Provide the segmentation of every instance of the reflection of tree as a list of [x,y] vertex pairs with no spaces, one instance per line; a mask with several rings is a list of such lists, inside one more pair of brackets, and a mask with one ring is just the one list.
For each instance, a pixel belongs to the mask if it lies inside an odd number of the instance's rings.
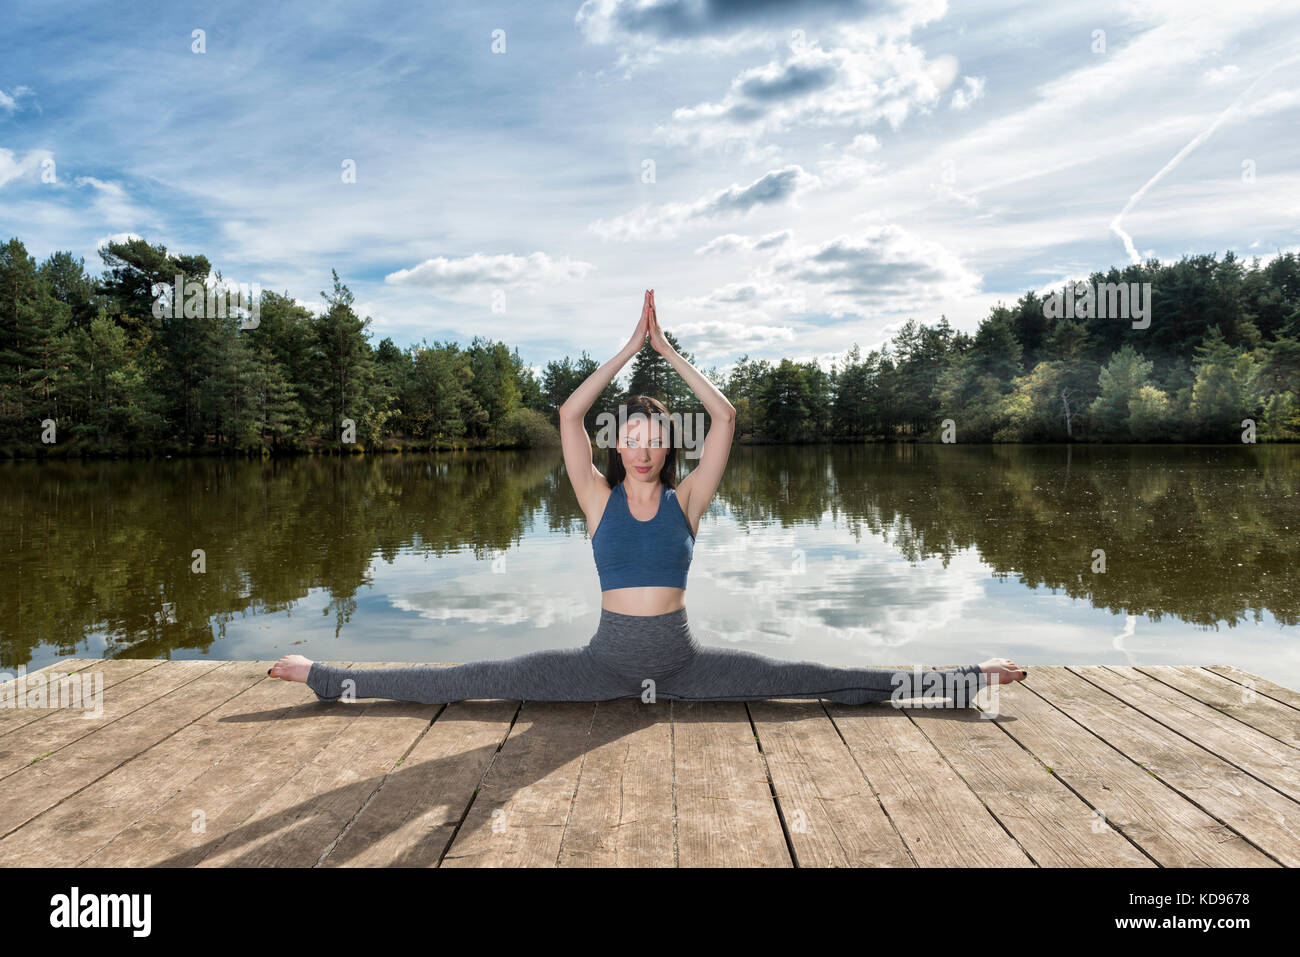
[[[414,457],[273,459],[263,462],[195,459],[164,463],[23,463],[6,467],[0,506],[7,547],[0,556],[0,667],[30,662],[34,646],[47,642],[70,655],[88,632],[108,634],[110,655],[164,657],[178,649],[208,649],[232,617],[293,609],[313,588],[326,592],[337,629],[350,620],[373,561],[411,553],[438,557],[465,550],[486,561],[515,545],[537,519],[551,532],[585,534],[585,519],[554,453],[495,452]],[[1205,626],[1270,611],[1284,625],[1300,623],[1293,583],[1300,523],[1300,451],[1293,447],[1059,446],[892,445],[736,448],[711,509],[762,536],[769,527],[817,526],[827,514],[858,536],[878,535],[910,560],[942,559],[974,547],[997,575],[1060,591],[1117,613],[1176,616]],[[206,574],[191,573],[191,552],[205,550]],[[1106,573],[1091,572],[1093,549],[1106,551]]]
[[[1166,613],[1206,626],[1224,619],[1233,625],[1251,610],[1257,620],[1266,609],[1285,625],[1300,623],[1294,587],[1295,529],[1300,523],[1298,451],[1285,447],[1232,447],[1082,446],[1072,449],[1032,446],[967,447],[874,446],[836,462],[835,473],[868,476],[866,486],[841,486],[835,498],[850,522],[878,535],[899,516],[901,533],[894,545],[912,561],[940,555],[945,564],[959,550],[973,546],[999,576],[1013,575],[1028,586],[1056,589],[1117,613],[1144,614],[1158,621]],[[1096,575],[1090,570],[1094,548],[1106,551],[1107,572]]]
[[[31,649],[46,642],[71,655],[88,632],[105,632],[111,656],[164,657],[177,648],[207,650],[233,616],[290,610],[313,589],[324,589],[340,629],[355,611],[357,588],[369,582],[370,563],[377,557],[390,562],[401,552],[443,556],[466,548],[485,558],[519,542],[529,521],[558,496],[562,509],[582,518],[569,486],[556,471],[556,454],[495,453],[439,456],[241,461],[192,459],[166,463],[90,462],[20,463],[8,468],[0,508],[8,545],[0,560],[0,667],[31,661]],[[192,550],[205,551],[206,572],[191,573]]]

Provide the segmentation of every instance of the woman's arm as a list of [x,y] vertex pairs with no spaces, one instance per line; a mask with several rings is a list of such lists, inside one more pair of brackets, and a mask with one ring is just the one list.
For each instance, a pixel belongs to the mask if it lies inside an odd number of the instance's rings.
[[677,493],[693,528],[697,526],[719,484],[729,458],[735,425],[736,409],[715,386],[672,347],[660,328],[655,310],[654,291],[649,291],[649,333],[652,347],[665,358],[689,385],[709,413],[711,424],[701,450],[700,463],[678,486]]
[[583,511],[589,513],[597,500],[594,493],[605,478],[596,468],[592,459],[592,446],[584,424],[587,412],[618,372],[642,347],[649,324],[650,295],[647,291],[641,316],[631,339],[616,356],[593,372],[559,408],[563,454],[567,473]]
[[734,419],[736,409],[715,386],[676,351],[664,336],[658,323],[654,300],[654,290],[649,291],[649,333],[652,347],[663,356],[687,383],[708,412],[711,419],[716,423],[721,420]]

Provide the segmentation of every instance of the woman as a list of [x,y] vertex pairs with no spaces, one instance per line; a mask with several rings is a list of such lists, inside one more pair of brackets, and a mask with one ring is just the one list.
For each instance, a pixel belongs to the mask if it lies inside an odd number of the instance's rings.
[[[559,410],[566,470],[587,520],[602,590],[602,608],[598,630],[587,645],[451,666],[352,669],[315,663],[299,655],[286,655],[267,673],[291,681],[305,681],[321,700],[384,698],[431,703],[487,698],[547,701],[594,701],[630,697],[682,700],[748,700],[768,698],[823,698],[852,705],[895,698],[944,697],[963,707],[985,683],[1021,680],[1027,673],[1006,658],[995,658],[978,665],[929,671],[833,666],[771,658],[741,650],[700,646],[689,627],[683,598],[698,525],[722,477],[731,450],[735,411],[725,397],[668,343],[658,324],[652,289],[647,291],[636,331],[621,352],[586,379]],[[676,484],[677,426],[657,400],[639,395],[623,407],[616,446],[609,447],[607,473],[596,470],[584,421],[587,411],[625,363],[642,348],[645,336],[693,389],[712,419],[698,467]]]

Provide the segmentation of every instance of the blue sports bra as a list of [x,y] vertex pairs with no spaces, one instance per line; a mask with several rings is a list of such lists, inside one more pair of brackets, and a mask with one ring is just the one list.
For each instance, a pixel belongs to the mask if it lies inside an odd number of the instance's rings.
[[673,489],[666,485],[662,486],[658,510],[652,520],[642,521],[630,514],[624,486],[621,482],[612,489],[592,542],[592,546],[602,592],[618,588],[645,586],[686,587],[687,575],[693,556],[695,537]]

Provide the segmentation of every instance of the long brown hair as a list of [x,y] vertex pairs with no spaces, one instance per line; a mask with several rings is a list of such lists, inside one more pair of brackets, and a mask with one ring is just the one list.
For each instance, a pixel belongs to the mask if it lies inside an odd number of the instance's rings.
[[[620,400],[620,405],[626,405],[626,415],[629,422],[634,415],[640,414],[646,417],[652,425],[656,425],[655,414],[661,415],[668,432],[668,452],[659,475],[660,481],[669,488],[677,488],[677,425],[662,402],[651,396],[641,395],[631,395]],[[624,480],[627,474],[616,442],[608,448],[608,462],[605,477],[611,490]],[[617,407],[611,414],[618,420]]]

